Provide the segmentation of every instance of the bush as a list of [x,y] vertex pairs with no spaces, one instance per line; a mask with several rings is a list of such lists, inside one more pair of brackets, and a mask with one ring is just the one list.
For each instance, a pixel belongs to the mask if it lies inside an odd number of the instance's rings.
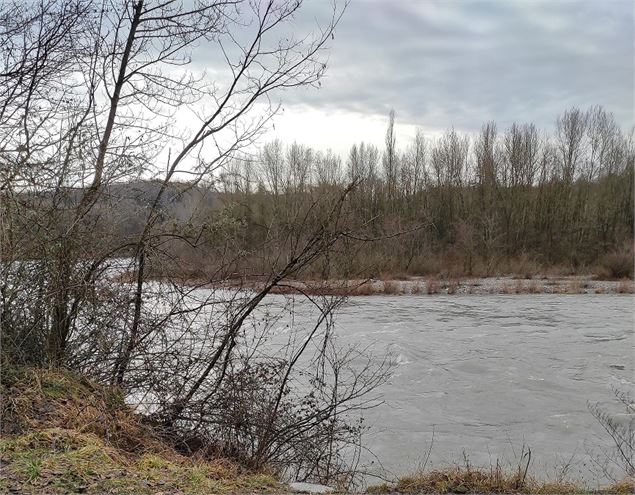
[[617,279],[626,278],[633,278],[634,264],[633,253],[632,249],[623,249],[625,250],[615,251],[606,255],[602,261],[601,266],[609,277]]
[[603,428],[613,442],[613,449],[603,449],[598,455],[595,463],[600,469],[601,475],[616,482],[625,478],[631,479],[635,478],[635,404],[630,390],[620,390],[613,388],[614,401],[607,404],[595,403],[589,405],[590,412]]

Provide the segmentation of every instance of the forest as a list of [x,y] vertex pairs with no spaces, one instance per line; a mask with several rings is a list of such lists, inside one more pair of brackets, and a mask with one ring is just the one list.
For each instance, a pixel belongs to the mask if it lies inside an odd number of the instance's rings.
[[[230,161],[208,187],[198,186],[206,200],[186,207],[179,217],[190,224],[231,225],[232,249],[243,254],[235,264],[235,276],[247,278],[267,275],[284,256],[285,246],[270,240],[295,227],[319,196],[337,194],[352,186],[347,202],[348,212],[341,220],[356,232],[329,252],[327,261],[304,271],[302,277],[320,279],[380,278],[387,279],[409,276],[480,277],[508,275],[526,278],[537,276],[579,274],[601,278],[632,277],[633,241],[633,181],[634,161],[633,134],[620,129],[611,113],[597,106],[584,110],[571,108],[555,119],[553,134],[529,124],[514,124],[500,131],[494,122],[485,123],[477,136],[450,129],[437,139],[427,139],[419,128],[413,140],[397,146],[394,112],[390,114],[383,148],[367,143],[354,144],[344,159],[329,151],[318,150],[296,143],[287,145],[277,140],[265,144],[253,157]],[[228,238],[216,231],[203,229],[188,257],[180,257],[177,264],[185,277],[203,278],[218,268],[215,261],[227,246]]]

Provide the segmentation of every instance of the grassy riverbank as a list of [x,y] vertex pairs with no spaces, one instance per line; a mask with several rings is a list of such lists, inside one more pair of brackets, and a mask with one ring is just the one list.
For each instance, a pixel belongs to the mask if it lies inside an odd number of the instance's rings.
[[490,469],[482,469],[467,467],[457,467],[440,470],[435,470],[401,477],[395,485],[384,484],[372,486],[366,492],[370,494],[443,494],[448,493],[463,494],[472,493],[487,494],[491,493],[510,494],[624,494],[633,493],[635,489],[635,480],[627,479],[598,490],[591,490],[573,482],[563,480],[548,482],[533,479],[521,468],[517,470],[505,471],[498,466]]
[[163,439],[152,426],[146,423],[126,405],[117,390],[100,386],[70,372],[30,369],[12,370],[2,369],[2,436],[0,440],[0,451],[3,474],[0,478],[0,492],[35,494],[78,493],[125,493],[146,494],[169,493],[201,494],[218,493],[273,493],[281,491],[281,486],[270,472],[249,472],[236,462],[221,458],[187,456]]

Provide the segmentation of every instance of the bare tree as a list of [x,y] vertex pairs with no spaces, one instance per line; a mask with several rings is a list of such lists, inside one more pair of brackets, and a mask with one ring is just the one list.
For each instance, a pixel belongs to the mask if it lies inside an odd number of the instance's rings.
[[[227,209],[206,216],[195,212],[176,222],[175,203],[187,198],[204,206],[208,190],[223,173],[238,176],[235,160],[250,147],[277,110],[280,90],[317,84],[326,69],[323,54],[347,3],[332,5],[326,18],[310,32],[291,34],[290,23],[304,11],[302,0],[198,0],[194,2],[167,0],[64,0],[4,4],[0,8],[1,31],[0,172],[2,199],[2,353],[14,362],[71,367],[99,380],[120,386],[193,450],[185,432],[207,443],[228,425],[230,411],[217,409],[222,402],[236,406],[231,394],[236,383],[254,378],[250,370],[274,370],[273,375],[255,375],[255,389],[245,382],[244,397],[257,398],[249,393],[265,393],[269,422],[251,426],[259,447],[249,454],[254,465],[285,459],[285,448],[296,445],[295,467],[304,477],[341,476],[343,457],[335,454],[338,445],[358,435],[346,416],[364,405],[364,397],[384,376],[370,367],[360,373],[349,366],[353,354],[337,354],[328,322],[338,303],[316,300],[319,313],[303,347],[288,346],[293,355],[262,354],[268,335],[254,333],[252,325],[266,297],[289,278],[312,265],[350,232],[344,221],[352,186],[295,206],[284,229],[269,230],[261,244],[247,251],[239,249],[242,222]],[[292,147],[284,165],[276,148],[265,154],[268,187],[276,194],[307,191],[314,161],[308,149]],[[256,291],[223,290],[240,262],[260,252],[273,252],[277,255]],[[184,286],[174,266],[182,266],[204,246],[214,254],[203,279]],[[205,52],[225,68],[211,77],[193,62]],[[312,383],[296,384],[302,356],[304,373],[316,366],[319,371]],[[291,386],[298,401],[320,394],[309,410],[286,398]],[[243,439],[235,423],[227,451],[240,451]],[[135,207],[135,228],[125,225],[129,218],[116,216],[132,203]],[[239,188],[225,175],[228,194],[239,194]],[[292,173],[287,182],[278,166]]]
[[394,127],[395,123],[395,113],[392,109],[389,115],[389,121],[385,138],[385,150],[382,159],[383,170],[386,182],[387,192],[387,196],[389,200],[392,200],[397,191],[398,163],[396,144],[396,136]]
[[587,125],[587,115],[576,107],[565,113],[557,119],[556,128],[558,148],[561,155],[562,173],[563,180],[567,183],[571,183],[576,177],[580,165],[580,161],[584,152],[584,141]]

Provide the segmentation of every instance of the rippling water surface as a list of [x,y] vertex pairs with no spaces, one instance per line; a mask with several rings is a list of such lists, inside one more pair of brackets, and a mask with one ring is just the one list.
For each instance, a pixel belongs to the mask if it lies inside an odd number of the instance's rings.
[[542,476],[554,475],[555,466],[571,463],[570,474],[577,479],[595,480],[589,455],[610,444],[588,409],[588,402],[606,402],[612,398],[611,386],[625,387],[634,377],[633,296],[571,295],[515,295],[508,296],[381,296],[353,298],[336,318],[337,335],[342,343],[367,343],[379,354],[391,351],[397,363],[392,379],[380,389],[385,404],[367,413],[367,422],[374,427],[364,440],[387,470],[398,473],[414,469],[425,457],[434,433],[430,462],[437,465],[463,461],[463,451],[474,464],[488,465],[498,458],[513,462],[524,443],[532,448],[532,471]]

